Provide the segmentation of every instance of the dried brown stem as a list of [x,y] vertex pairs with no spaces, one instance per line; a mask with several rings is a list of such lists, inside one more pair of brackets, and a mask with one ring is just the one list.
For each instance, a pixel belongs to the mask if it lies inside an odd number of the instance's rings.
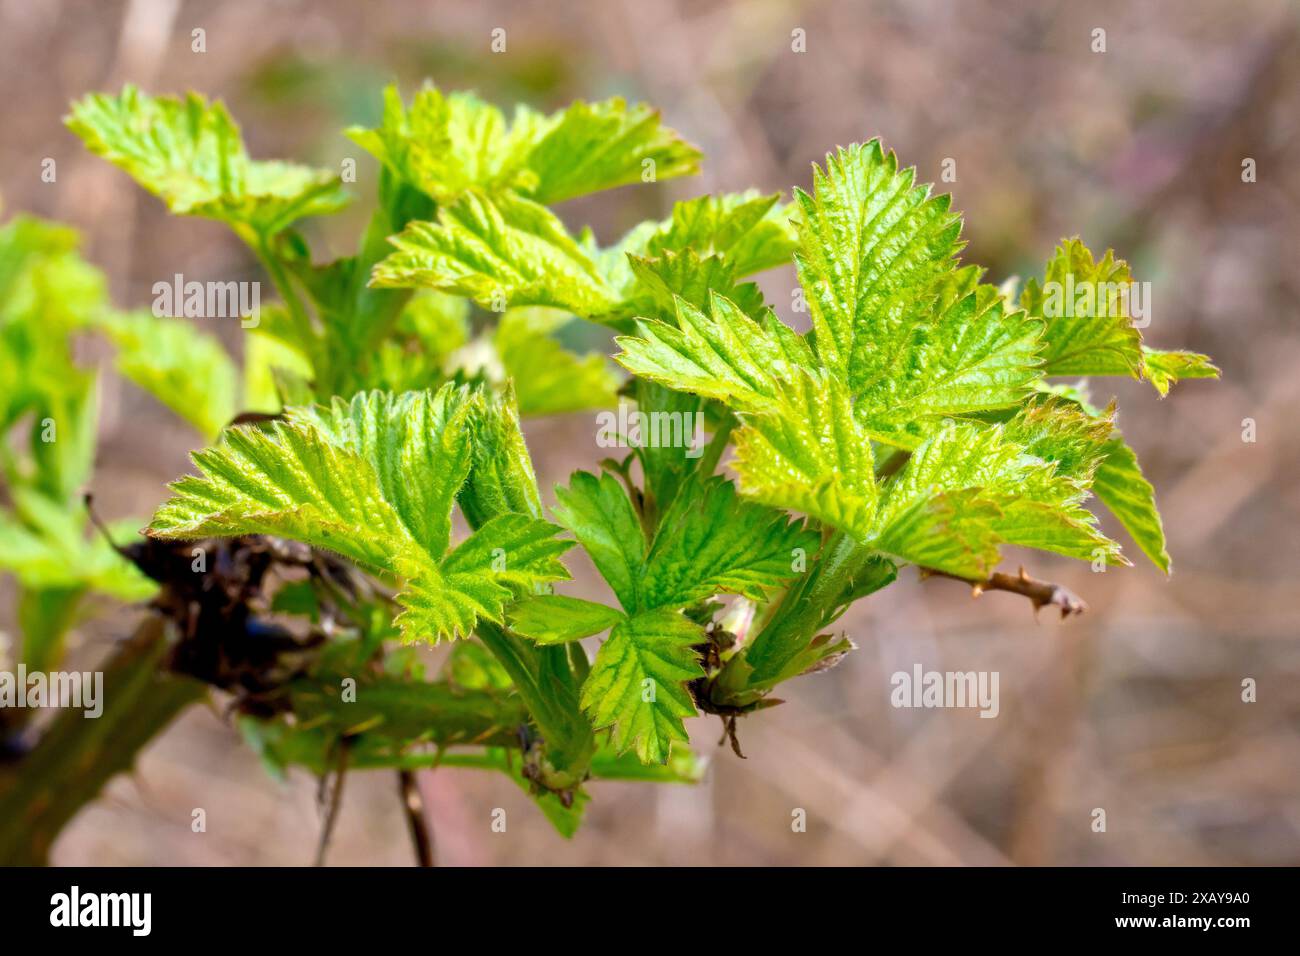
[[986,591],[1004,591],[1021,595],[1031,600],[1036,617],[1039,609],[1045,606],[1059,607],[1062,618],[1080,614],[1088,609],[1084,601],[1064,586],[1030,577],[1022,566],[1016,576],[998,571],[983,579],[963,577],[932,569],[922,568],[922,574],[926,577],[932,576],[948,578],[970,584],[975,598]]

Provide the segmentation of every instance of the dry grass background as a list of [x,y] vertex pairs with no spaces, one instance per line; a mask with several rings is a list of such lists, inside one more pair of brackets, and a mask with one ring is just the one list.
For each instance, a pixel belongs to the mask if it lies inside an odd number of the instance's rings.
[[[943,158],[956,158],[955,205],[967,214],[968,259],[990,266],[990,278],[1034,274],[1060,236],[1079,233],[1095,248],[1114,245],[1155,288],[1150,343],[1208,351],[1225,371],[1223,383],[1185,383],[1163,402],[1140,383],[1115,382],[1127,433],[1159,491],[1177,570],[1169,581],[1148,565],[1105,573],[1034,555],[1030,567],[1083,593],[1092,612],[1063,625],[1006,594],[972,600],[955,582],[919,582],[911,571],[842,622],[861,648],[834,672],[787,684],[787,704],[741,723],[746,762],[715,746],[716,721],[691,722],[695,744],[713,760],[706,783],[693,789],[598,783],[584,830],[564,842],[506,779],[447,769],[422,776],[443,863],[875,864],[1294,864],[1300,861],[1300,676],[1295,577],[1300,564],[1297,452],[1300,159],[1300,10],[1288,0],[1130,0],[1126,2],[616,2],[517,4],[0,0],[0,191],[6,207],[69,220],[86,231],[88,255],[110,273],[119,304],[143,304],[158,278],[253,276],[253,266],[217,224],[171,218],[116,170],[84,154],[59,121],[70,98],[130,81],[160,93],[195,88],[228,100],[254,153],[333,164],[353,151],[338,128],[376,116],[381,84],[397,77],[409,92],[420,79],[554,108],[572,98],[621,94],[651,101],[709,157],[703,177],[571,202],[562,215],[609,240],[641,217],[664,214],[674,199],[708,190],[809,185],[809,164],[835,145],[879,134],[926,180],[937,180]],[[214,709],[194,708],[67,830],[54,851],[57,864],[296,864],[310,861],[319,822],[310,778],[274,784]],[[184,471],[196,437],[136,391],[107,380],[96,495],[109,517],[148,514],[166,480]],[[407,864],[411,856],[390,775],[352,776],[330,862]],[[889,674],[919,661],[928,669],[1000,671],[1002,715],[983,721],[972,711],[903,711],[888,707]],[[592,420],[576,417],[535,421],[527,429],[545,488],[598,457]],[[130,612],[114,610],[80,632],[87,659],[130,626]],[[793,274],[774,274],[762,284],[788,321]],[[322,226],[339,252],[363,211]],[[575,593],[599,593],[589,568],[578,568]],[[508,53],[489,53],[489,31],[507,28]],[[1240,702],[1242,678],[1258,680],[1259,703]],[[191,808],[207,809],[208,832],[190,833]],[[58,183],[41,183],[40,160],[57,159]],[[508,809],[507,833],[490,832],[492,808]],[[1244,156],[1258,161],[1258,183],[1240,183]],[[190,53],[192,28],[207,30],[207,53]],[[1107,30],[1107,53],[1090,52],[1092,28]],[[790,831],[794,807],[808,811],[807,833]],[[1106,808],[1108,832],[1090,831],[1094,807]],[[807,53],[790,51],[793,28],[807,30]],[[1245,417],[1257,421],[1258,442],[1240,440]],[[7,597],[0,591],[0,627],[11,624]]]

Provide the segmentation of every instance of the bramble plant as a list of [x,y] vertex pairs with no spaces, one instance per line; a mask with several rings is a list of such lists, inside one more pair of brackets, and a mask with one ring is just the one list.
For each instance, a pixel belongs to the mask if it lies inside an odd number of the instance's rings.
[[[549,206],[613,187],[695,174],[702,156],[650,108],[614,99],[542,114],[520,106],[511,118],[472,95],[423,88],[408,106],[388,88],[380,125],[347,133],[378,161],[375,208],[353,256],[317,263],[301,221],[340,210],[350,198],[333,172],[249,158],[226,107],[198,96],[154,99],[130,87],[75,102],[67,123],[90,150],[120,167],[175,212],[223,221],[249,246],[279,294],[245,334],[243,398],[233,364],[212,338],[150,313],[115,313],[65,229],[17,218],[0,233],[0,366],[26,386],[5,397],[8,431],[29,411],[65,430],[52,446],[32,440],[30,462],[6,449],[3,465],[12,506],[0,525],[0,558],[21,576],[27,666],[52,667],[75,601],[92,589],[137,598],[145,580],[102,542],[86,545],[76,495],[87,483],[94,422],[90,384],[62,347],[69,329],[98,330],[119,347],[119,370],[184,416],[212,444],[193,454],[197,474],[178,479],[137,542],[117,548],[160,586],[153,616],[166,623],[164,669],[233,692],[243,733],[276,772],[295,764],[341,781],[346,768],[413,769],[446,765],[499,769],[527,789],[561,833],[575,832],[592,779],[693,782],[701,772],[683,718],[717,714],[738,754],[737,719],[779,702],[772,693],[783,682],[833,666],[854,645],[835,623],[853,603],[891,584],[903,564],[1075,613],[1083,604],[1061,586],[996,570],[1004,544],[1054,552],[1104,567],[1129,563],[1086,506],[1094,493],[1162,572],[1171,568],[1153,491],[1115,425],[1115,405],[1093,405],[1085,377],[1124,376],[1148,380],[1163,397],[1176,380],[1218,375],[1206,356],[1148,348],[1130,312],[1128,265],[1070,238],[1051,255],[1041,280],[988,285],[979,266],[961,264],[961,218],[876,140],[835,150],[791,202],[752,191],[691,199],[602,248],[588,229],[574,236]],[[520,425],[522,416],[606,410],[628,400],[656,437],[622,435],[627,454],[572,474],[547,513]],[[811,329],[802,334],[779,320],[749,276],[794,261]],[[570,353],[558,335],[576,317],[612,329],[624,378],[601,356]],[[605,602],[556,593],[572,547],[582,548],[609,588]],[[428,675],[415,647],[452,642],[440,674]],[[662,441],[668,423],[706,422],[707,442],[688,449],[690,428]],[[0,779],[0,807],[22,813]],[[580,641],[605,634],[593,659]]]

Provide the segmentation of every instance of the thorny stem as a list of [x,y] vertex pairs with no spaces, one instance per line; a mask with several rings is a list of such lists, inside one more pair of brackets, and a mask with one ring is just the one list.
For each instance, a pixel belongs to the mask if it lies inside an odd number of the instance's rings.
[[30,751],[10,765],[0,767],[0,864],[46,864],[51,846],[64,826],[87,804],[93,801],[113,775],[129,769],[145,746],[189,705],[204,697],[205,685],[190,679],[161,673],[160,664],[167,649],[167,622],[150,615],[104,664],[103,711],[97,720],[87,720],[79,709],[61,710]]
[[1031,600],[1036,618],[1039,609],[1045,606],[1052,606],[1060,609],[1061,618],[1082,614],[1088,609],[1084,601],[1064,586],[1030,577],[1022,566],[1017,575],[995,572],[984,579],[964,577],[926,568],[921,569],[923,576],[945,577],[972,585],[972,597],[977,597],[985,591],[1004,591],[1021,595]]

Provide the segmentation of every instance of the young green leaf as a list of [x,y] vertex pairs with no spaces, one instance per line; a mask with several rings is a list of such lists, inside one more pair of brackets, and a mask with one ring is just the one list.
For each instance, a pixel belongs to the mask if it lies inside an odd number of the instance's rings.
[[1040,324],[1022,311],[1008,308],[994,286],[979,285],[940,304],[931,320],[915,326],[907,343],[896,350],[892,367],[877,369],[872,377],[853,376],[858,383],[855,408],[865,430],[875,439],[902,448],[914,448],[944,420],[1017,405],[1028,396],[1035,380],[1039,378]]
[[349,129],[349,135],[401,178],[441,203],[452,203],[471,188],[495,193],[510,189],[546,205],[629,183],[672,178],[697,173],[701,153],[661,122],[657,112],[642,104],[629,106],[621,97],[595,103],[576,101],[566,109],[547,116],[519,106],[511,125],[497,108],[468,93],[444,94],[430,86],[419,91],[407,111],[395,86],[385,89],[383,119],[378,129]]
[[1063,241],[1048,264],[1042,284],[1031,277],[1021,295],[1021,306],[1031,315],[1044,320],[1044,375],[1141,375],[1143,364],[1140,332],[1131,323],[1125,289],[1132,279],[1127,262],[1116,259],[1109,249],[1099,262],[1078,238]]
[[1218,378],[1221,372],[1206,355],[1187,351],[1166,351],[1153,349],[1143,346],[1144,374],[1163,398],[1173,384],[1185,379]]
[[402,553],[396,559],[397,570],[408,580],[396,598],[403,609],[395,621],[407,639],[426,639],[435,642],[445,637],[469,636],[480,619],[503,622],[505,607],[517,597],[530,594],[546,583],[570,577],[558,559],[572,544],[555,538],[556,526],[518,514],[504,514],[489,520],[436,565],[424,560],[408,561]]
[[1167,550],[1164,529],[1156,506],[1154,489],[1141,472],[1135,453],[1122,438],[1117,436],[1107,441],[1103,449],[1104,457],[1096,471],[1091,488],[1096,495],[1119,520],[1146,556],[1167,575],[1171,572],[1172,562]]
[[273,235],[303,217],[335,212],[348,201],[336,174],[278,161],[254,161],[248,158],[236,124],[220,101],[212,103],[192,92],[183,99],[149,96],[128,84],[119,95],[92,94],[73,104],[67,124],[94,154],[104,157],[132,176],[141,186],[165,201],[172,212],[206,217],[252,228],[256,234]]
[[639,609],[676,608],[709,598],[722,591],[761,600],[766,591],[795,576],[796,558],[815,552],[820,542],[819,535],[790,520],[784,513],[738,497],[734,484],[721,476],[695,478],[679,492],[662,518],[645,562],[638,593]]
[[[12,502],[12,509],[0,509],[0,569],[13,573],[24,587],[32,591],[59,590],[72,591],[95,590],[128,602],[147,598],[157,588],[128,561],[116,552],[102,534],[97,533],[88,538],[83,509],[71,507],[30,487],[12,486],[5,489]],[[128,522],[116,522],[109,530],[118,541],[134,533]]]
[[198,451],[192,456],[203,477],[185,476],[171,485],[173,495],[155,514],[147,533],[157,537],[182,540],[245,534],[273,534],[336,552],[371,570],[395,572],[395,557],[405,549],[417,547],[392,505],[384,499],[378,476],[358,453],[331,443],[325,435],[306,423],[276,423],[265,431],[250,426],[227,429],[223,444]]
[[148,392],[191,424],[206,440],[213,440],[237,412],[238,371],[226,351],[214,337],[199,332],[192,324],[181,319],[160,319],[143,310],[129,313],[114,313],[105,317],[101,327],[117,348],[116,366],[121,374]]
[[493,335],[492,343],[500,360],[503,372],[513,383],[521,414],[525,416],[551,415],[606,408],[616,404],[620,379],[611,368],[605,356],[594,352],[579,356],[563,347],[552,334],[572,319],[568,314],[551,310],[529,308],[508,310],[502,317]]
[[787,351],[780,336],[770,333],[778,323],[772,317],[765,328],[725,297],[715,294],[711,297],[711,318],[683,299],[677,298],[677,326],[656,319],[638,323],[638,336],[620,336],[616,340],[622,351],[614,358],[630,372],[674,389],[722,401],[735,411],[759,411],[771,408],[778,402],[780,376],[790,376],[792,352],[794,360],[811,359],[811,354],[794,345]]
[[452,205],[440,207],[437,223],[414,222],[392,240],[397,249],[374,268],[373,284],[383,287],[422,286],[472,298],[482,307],[498,312],[510,307],[535,305],[557,307],[585,316],[601,315],[619,304],[617,293],[606,284],[586,250],[570,237],[561,222],[545,207],[509,192],[490,196],[471,189]]
[[582,692],[582,703],[597,730],[613,726],[611,742],[618,753],[632,748],[643,763],[665,763],[673,741],[686,742],[688,738],[681,718],[695,715],[696,708],[684,683],[704,675],[693,646],[704,640],[700,627],[675,611],[662,609],[642,613],[616,625],[598,653]]
[[327,408],[320,406],[291,410],[288,420],[307,422],[335,446],[360,455],[380,482],[384,499],[393,507],[412,539],[432,555],[440,556],[449,546],[453,503],[469,472],[472,454],[465,427],[472,403],[466,392],[447,386],[436,392],[409,392],[397,396],[380,392],[359,393],[349,403],[336,397]]
[[643,104],[628,105],[621,97],[594,103],[575,101],[569,108],[542,120],[522,110],[516,116],[515,129],[523,122],[531,132],[523,165],[536,180],[524,190],[537,202],[548,204],[631,183],[659,181],[698,173],[702,153],[673,130],[662,125],[658,112]]
[[906,465],[889,484],[882,499],[875,542],[879,550],[897,558],[961,576],[985,576],[996,563],[1001,545],[1007,543],[1053,551],[1089,561],[1101,555],[1107,562],[1123,562],[1116,545],[1097,530],[1094,517],[1081,507],[1087,484],[1059,472],[1055,463],[1026,455],[1018,444],[1007,440],[1003,426],[981,427],[961,422],[943,430],[917,448]]
[[740,415],[745,426],[736,434],[736,467],[745,496],[772,506],[796,510],[865,541],[873,529],[878,497],[870,438],[855,419],[846,386],[836,377],[800,368],[783,386],[781,401],[770,410]]
[[291,412],[288,421],[275,423],[266,431],[240,427],[225,432],[225,444],[194,454],[203,477],[186,477],[172,485],[174,495],[156,514],[148,533],[172,539],[263,533],[284,536],[342,554],[366,568],[404,580],[397,599],[404,609],[398,620],[405,640],[439,640],[468,634],[479,619],[502,622],[505,605],[516,595],[568,576],[556,558],[570,543],[554,539],[555,526],[521,514],[504,514],[490,520],[448,553],[451,505],[470,471],[471,456],[466,425],[469,396],[448,386],[436,393],[408,393],[398,397],[364,392],[349,403]]
[[892,377],[900,362],[900,354],[910,348],[912,329],[928,317],[932,298],[930,290],[934,281],[954,268],[954,257],[960,249],[960,217],[949,210],[949,196],[930,197],[928,186],[913,187],[913,170],[899,171],[896,156],[874,139],[864,145],[855,145],[827,157],[826,170],[814,167],[814,195],[795,191],[801,215],[799,249],[796,256],[800,281],[806,293],[817,353],[824,366],[845,376],[854,394],[879,380]]
[[586,472],[574,472],[568,487],[557,487],[555,514],[559,523],[573,533],[625,609],[635,610],[641,606],[640,589],[646,551],[646,539],[637,515],[623,488],[616,479],[606,473],[598,477]]
[[761,195],[753,190],[738,194],[707,195],[676,203],[669,218],[659,223],[646,223],[634,230],[605,254],[620,258],[629,254],[644,258],[657,258],[667,254],[693,251],[702,258],[716,255],[726,260],[736,276],[745,276],[788,263],[796,247],[795,229],[790,221],[792,206],[780,202],[779,194]]
[[498,394],[481,390],[475,393],[466,424],[472,438],[470,443],[472,451],[470,473],[458,496],[458,502],[471,527],[479,527],[492,517],[508,513],[516,513],[541,519],[542,509],[535,473],[520,426],[518,409],[512,389],[508,384],[505,393]]
[[508,614],[509,624],[512,630],[541,644],[565,643],[598,634],[626,619],[624,614],[599,603],[558,595],[537,595],[517,602]]

